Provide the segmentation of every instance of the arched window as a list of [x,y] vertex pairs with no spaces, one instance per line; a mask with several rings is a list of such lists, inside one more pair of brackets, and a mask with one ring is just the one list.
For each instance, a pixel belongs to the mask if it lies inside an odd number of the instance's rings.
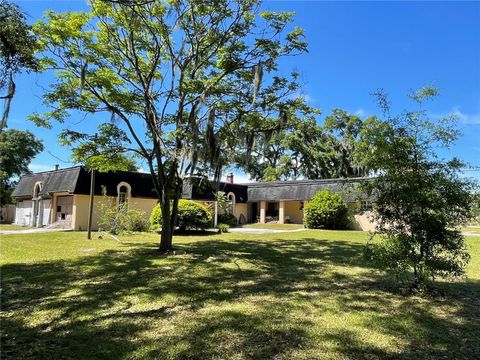
[[42,182],[37,182],[36,184],[35,182],[33,194],[33,198],[37,198],[39,194],[42,189]]
[[227,196],[227,199],[229,203],[229,213],[236,215],[235,214],[235,206],[236,200],[235,195],[233,192],[229,192]]
[[121,186],[119,190],[119,194],[118,195],[119,199],[119,203],[120,205],[126,202],[127,200],[127,190],[126,186]]
[[118,184],[117,188],[117,192],[118,196],[117,197],[117,202],[119,206],[126,203],[131,196],[131,188],[129,184],[125,182],[122,182]]

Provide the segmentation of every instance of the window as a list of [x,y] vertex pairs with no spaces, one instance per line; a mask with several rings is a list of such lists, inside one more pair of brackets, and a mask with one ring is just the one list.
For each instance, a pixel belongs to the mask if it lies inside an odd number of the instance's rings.
[[235,202],[236,204],[235,194],[232,192],[230,192],[227,196],[228,203],[228,207],[227,212],[231,214],[234,214]]
[[131,187],[128,183],[124,182],[120,182],[117,186],[117,205],[120,206],[128,202],[128,201],[131,196]]
[[363,211],[368,211],[372,209],[372,203],[368,200],[361,200],[360,209]]
[[119,205],[120,205],[124,204],[127,200],[127,196],[128,190],[126,186],[122,186],[119,188],[118,199]]
[[39,194],[42,189],[42,187],[43,183],[41,182],[37,182],[34,187],[33,196],[33,198],[37,198]]

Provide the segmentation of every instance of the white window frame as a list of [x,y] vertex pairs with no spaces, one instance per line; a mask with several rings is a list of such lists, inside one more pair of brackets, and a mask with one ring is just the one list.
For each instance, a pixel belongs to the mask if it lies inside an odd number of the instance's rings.
[[[43,182],[41,181],[37,182],[36,182],[33,188],[33,194],[32,198],[34,199],[39,197],[39,193],[42,191],[43,187]],[[37,190],[38,188],[38,192]]]
[[366,211],[370,211],[372,208],[372,202],[370,200],[366,199],[362,200],[360,200],[360,210],[365,212]]
[[[131,197],[131,185],[126,182],[120,182],[117,186],[117,206],[119,206],[123,203],[128,203]],[[125,200],[122,202],[120,202],[120,196],[121,194],[120,189],[124,186],[127,190],[125,194]]]
[[236,197],[234,193],[233,192],[229,192],[227,195],[227,199],[230,203],[231,201],[231,212],[234,216],[236,215],[235,213]]

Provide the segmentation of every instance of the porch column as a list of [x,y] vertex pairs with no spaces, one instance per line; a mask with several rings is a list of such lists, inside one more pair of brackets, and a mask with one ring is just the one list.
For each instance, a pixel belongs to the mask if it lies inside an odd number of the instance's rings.
[[265,223],[266,213],[266,201],[260,201],[260,223],[264,224]]
[[279,222],[280,224],[284,224],[285,222],[285,201],[280,201],[279,204]]
[[57,198],[56,194],[53,194],[52,196],[51,205],[50,222],[48,223],[53,224],[54,224],[56,220],[57,206]]
[[38,201],[38,213],[36,227],[41,228],[39,227],[43,227],[43,220],[44,206],[44,202],[43,198],[40,197]]

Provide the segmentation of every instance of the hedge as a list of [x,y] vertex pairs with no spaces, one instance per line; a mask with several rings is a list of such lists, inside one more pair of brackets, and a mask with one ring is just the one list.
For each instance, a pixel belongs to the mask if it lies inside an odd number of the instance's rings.
[[[181,231],[188,230],[204,230],[212,226],[212,217],[210,212],[207,207],[199,203],[189,200],[179,200],[176,225]],[[152,230],[158,230],[161,226],[162,218],[160,205],[156,205],[153,209],[150,216],[150,224]]]
[[349,221],[348,208],[341,196],[337,193],[333,193],[328,190],[322,190],[315,194],[311,200],[306,204],[305,209],[304,223],[305,227],[316,229],[322,228],[327,229],[338,229],[347,228]]

